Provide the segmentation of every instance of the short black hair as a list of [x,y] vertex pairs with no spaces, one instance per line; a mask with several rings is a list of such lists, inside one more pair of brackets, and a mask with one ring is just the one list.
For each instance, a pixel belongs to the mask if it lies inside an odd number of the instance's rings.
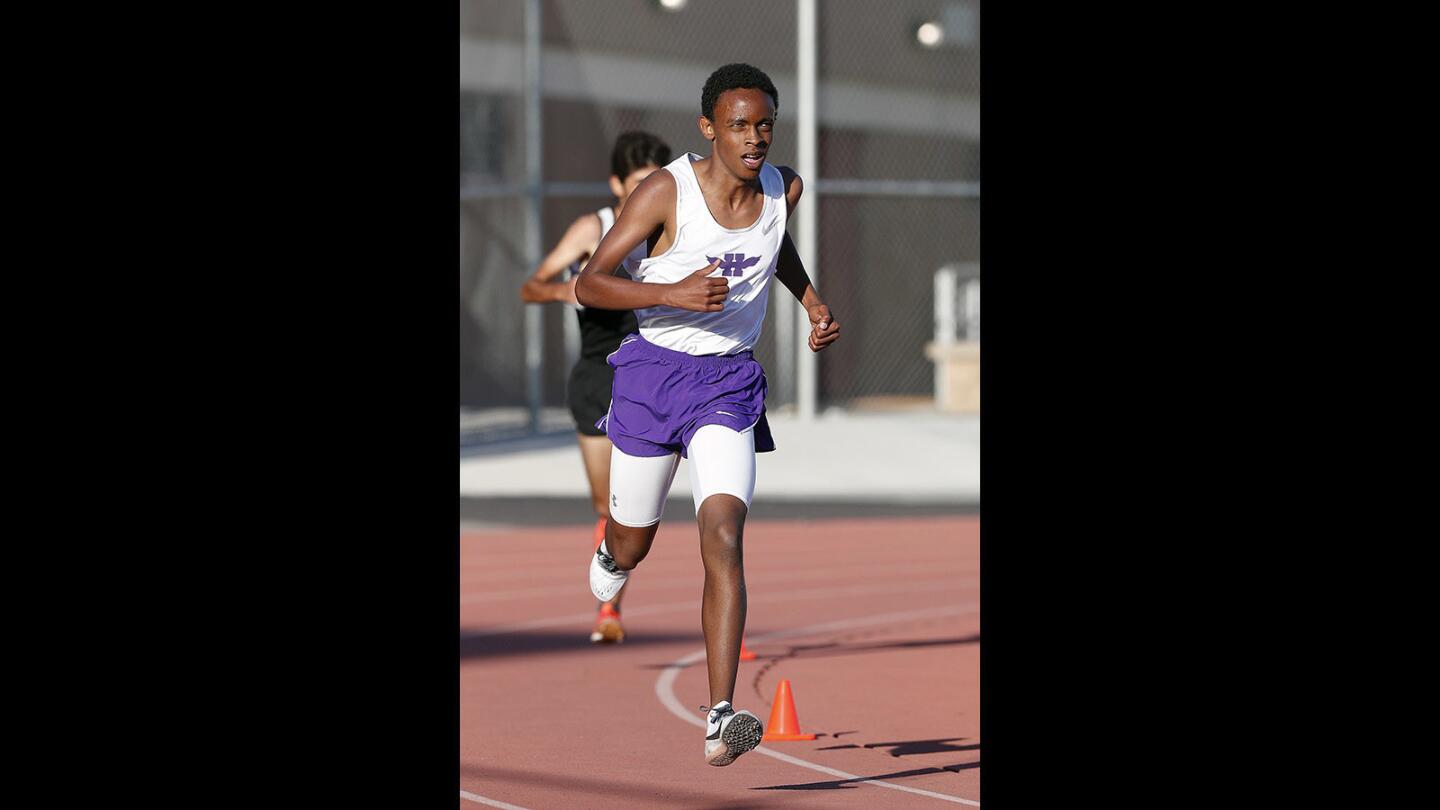
[[731,63],[716,69],[705,82],[702,92],[701,107],[702,115],[713,122],[715,105],[722,92],[734,89],[757,89],[769,94],[778,111],[779,105],[778,92],[770,78],[762,71],[751,65],[743,63]]
[[622,181],[635,171],[649,165],[662,167],[671,162],[671,148],[657,136],[648,132],[638,131],[629,131],[618,136],[614,145],[611,157],[612,173]]

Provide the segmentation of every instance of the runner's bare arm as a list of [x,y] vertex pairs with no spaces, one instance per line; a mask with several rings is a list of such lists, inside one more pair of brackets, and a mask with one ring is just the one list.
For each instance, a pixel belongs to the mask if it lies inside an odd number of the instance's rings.
[[523,284],[520,291],[521,299],[528,303],[563,302],[576,303],[574,292],[574,280],[564,284],[555,284],[550,281],[568,266],[591,255],[600,239],[601,226],[597,215],[590,213],[577,218],[570,226],[552,251],[543,259],[539,268]]
[[[777,259],[775,276],[806,309],[812,328],[808,341],[810,350],[817,352],[829,346],[839,336],[839,327],[814,288],[788,232],[783,235],[780,253]],[[788,167],[778,167],[785,185],[788,211],[792,214],[803,192],[803,180]]]
[[718,261],[699,269],[684,280],[673,284],[649,284],[618,277],[614,273],[628,254],[658,228],[664,227],[671,212],[675,210],[676,192],[673,178],[668,171],[655,171],[639,185],[627,200],[619,218],[602,240],[577,280],[576,297],[583,306],[602,309],[621,310],[665,306],[697,311],[722,311],[729,281],[723,277],[707,278],[718,266]]

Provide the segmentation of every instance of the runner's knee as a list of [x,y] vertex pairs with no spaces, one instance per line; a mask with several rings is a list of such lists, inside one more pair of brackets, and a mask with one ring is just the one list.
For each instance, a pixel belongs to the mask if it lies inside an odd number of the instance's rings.
[[632,570],[647,556],[658,528],[658,524],[645,527],[627,527],[612,521],[607,528],[608,541],[606,547],[618,566],[623,570]]
[[701,535],[702,555],[708,565],[738,565],[742,559],[743,527],[746,511],[743,502],[733,496],[721,494],[708,497],[702,504],[698,519]]

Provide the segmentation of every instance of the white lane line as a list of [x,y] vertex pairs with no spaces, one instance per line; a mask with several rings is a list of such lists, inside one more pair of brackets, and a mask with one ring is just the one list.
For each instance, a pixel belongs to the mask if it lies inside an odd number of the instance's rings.
[[462,542],[466,539],[464,535],[475,533],[492,533],[511,532],[518,528],[515,524],[481,521],[470,521],[460,520],[459,527]]
[[[911,583],[871,586],[859,586],[843,589],[823,588],[774,594],[749,595],[749,603],[784,602],[818,598],[860,596],[890,593],[915,593],[957,589],[980,584],[977,577],[964,578],[951,578],[929,584]],[[584,624],[594,620],[595,612],[588,612],[532,620],[461,632],[466,639],[500,635],[548,627]],[[624,609],[623,615],[629,617],[700,609],[701,603],[698,599]],[[857,626],[852,622],[846,622],[844,626]]]
[[[830,622],[758,635],[748,640],[753,644],[791,636],[804,636],[839,629],[846,629],[869,625],[892,623],[937,616],[970,614],[979,612],[979,604],[971,603],[961,605],[877,615],[847,620]],[[665,668],[656,679],[655,692],[662,705],[683,721],[705,728],[705,723],[698,711],[688,711],[673,693],[675,680],[683,669],[705,658],[706,651],[702,648],[677,660]],[[870,784],[980,808],[980,802],[875,779],[868,779],[782,753],[761,746],[752,750],[783,761],[861,784]]]
[[[957,576],[965,573],[959,565],[954,572],[947,571],[949,558],[878,566],[861,564],[767,574],[751,574],[746,577],[747,584],[778,582],[793,582],[832,578],[836,575],[862,573],[871,576],[882,573],[952,573]],[[462,596],[459,601],[462,605],[511,599],[570,595],[576,593],[575,577],[569,577],[570,582],[564,585],[544,586],[505,590],[486,590]],[[697,587],[697,577],[693,575],[644,578],[646,589],[672,589]],[[461,575],[461,588],[481,580]]]
[[530,809],[496,800],[495,800],[462,790],[459,790],[460,798],[474,802],[507,810],[528,810]]
[[[841,531],[854,532],[867,531],[872,527],[867,524],[886,525],[902,524],[907,530],[913,524],[928,525],[957,519],[978,523],[979,514],[955,513],[906,517],[877,516],[803,518],[767,518],[747,520],[747,534],[754,532],[757,525],[762,529],[788,530],[800,526],[826,531],[834,524],[840,524]],[[480,544],[492,544],[505,539],[494,535],[533,531],[544,533],[555,531],[568,536],[585,535],[594,524],[586,525],[579,523],[540,525],[531,525],[480,520],[471,521],[461,520],[458,524],[460,534],[459,541]],[[812,547],[800,547],[785,550],[793,553],[813,554],[828,547],[822,544]],[[547,537],[542,541],[556,545],[571,544],[569,540]],[[694,524],[678,518],[676,524],[683,523],[694,529]],[[866,523],[860,527],[851,524]]]

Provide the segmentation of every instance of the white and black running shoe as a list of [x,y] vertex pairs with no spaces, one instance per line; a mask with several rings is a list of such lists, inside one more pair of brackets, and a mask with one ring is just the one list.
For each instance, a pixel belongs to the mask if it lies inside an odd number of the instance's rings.
[[608,552],[606,545],[602,542],[591,561],[589,569],[589,580],[593,595],[601,602],[607,602],[614,598],[628,579],[628,572],[618,568],[613,558]]
[[714,707],[700,707],[709,710],[706,727],[707,734],[704,747],[706,763],[713,766],[727,766],[744,753],[754,748],[760,743],[764,732],[762,724],[754,714],[745,710],[735,711],[728,701],[722,701]]

